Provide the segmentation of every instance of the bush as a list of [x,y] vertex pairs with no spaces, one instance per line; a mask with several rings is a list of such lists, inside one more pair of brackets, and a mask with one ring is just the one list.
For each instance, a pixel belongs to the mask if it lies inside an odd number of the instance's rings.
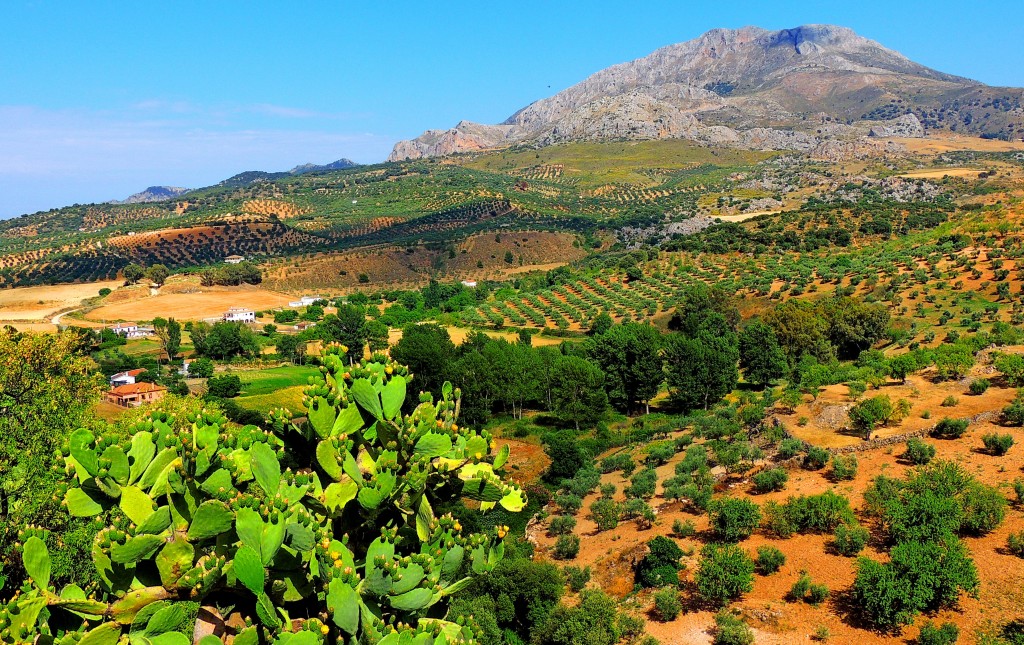
[[193,378],[209,378],[213,376],[214,370],[214,364],[212,360],[208,358],[202,357],[190,361],[188,367],[188,375]]
[[563,560],[573,559],[578,555],[580,547],[580,537],[575,535],[560,535],[557,539],[553,549],[553,555],[556,559]]
[[587,467],[578,471],[570,478],[562,481],[562,487],[570,493],[582,497],[588,494],[600,485],[600,473],[595,469],[591,467]]
[[648,543],[649,553],[637,564],[637,575],[638,583],[645,587],[653,587],[678,584],[678,573],[681,568],[680,560],[684,553],[674,541],[663,536],[657,536]]
[[602,473],[608,473],[625,469],[634,465],[632,458],[628,453],[622,453],[607,457],[601,460],[599,468]]
[[716,626],[716,631],[713,643],[716,645],[752,645],[754,642],[754,634],[750,627],[745,624],[740,618],[724,610],[717,614],[715,618]]
[[684,521],[677,519],[673,521],[672,532],[676,537],[683,538],[691,537],[695,534],[696,530],[694,523],[689,520]]
[[633,476],[630,480],[630,485],[624,488],[624,492],[627,497],[641,498],[646,499],[653,497],[656,491],[658,478],[656,470],[649,468],[645,468]]
[[932,432],[933,436],[941,438],[952,438],[954,439],[962,437],[969,425],[969,419],[954,419],[946,417],[940,420]]
[[1024,531],[1017,533],[1009,533],[1007,540],[1007,548],[1012,554],[1020,558],[1024,558]]
[[765,493],[784,489],[788,479],[788,475],[784,468],[770,468],[754,475],[752,479],[755,491],[759,493]]
[[958,404],[958,400],[955,396],[949,395],[939,404],[943,407],[954,407]]
[[801,453],[804,448],[803,442],[798,439],[792,438],[786,438],[781,441],[779,445],[778,452],[779,456],[783,459],[789,459]]
[[916,641],[916,645],[953,645],[957,642],[959,635],[959,628],[953,623],[944,623],[940,626],[936,626],[933,622],[929,620],[923,624]]
[[549,525],[549,533],[555,536],[559,536],[572,533],[576,525],[576,518],[570,515],[558,515],[551,518]]
[[929,463],[934,457],[936,453],[936,447],[926,443],[916,437],[908,440],[906,444],[906,449],[902,457],[914,465],[923,465]]
[[579,511],[582,505],[582,501],[579,496],[569,493],[556,494],[554,501],[559,508],[565,515],[572,515]]
[[826,600],[830,594],[830,591],[826,585],[822,584],[814,584],[812,583],[809,588],[806,600],[816,606],[820,604]]
[[784,554],[779,549],[766,545],[758,548],[755,564],[756,571],[761,575],[767,576],[776,572],[785,564],[786,559]]
[[855,518],[846,496],[829,491],[817,495],[792,497],[783,505],[772,506],[767,524],[770,529],[781,537],[786,537],[794,532],[826,533],[834,531],[840,524],[853,522]]
[[230,398],[238,396],[240,394],[242,386],[240,378],[236,375],[232,375],[228,374],[208,379],[207,384],[208,391],[206,392],[211,396],[221,398]]
[[894,414],[896,410],[890,398],[886,395],[878,395],[859,402],[850,409],[848,414],[854,429],[863,433],[866,438],[870,438],[871,434],[877,426],[887,424]]
[[975,395],[980,395],[985,393],[992,383],[989,380],[984,378],[980,378],[971,382],[969,389],[970,394]]
[[661,589],[654,594],[654,611],[660,621],[665,622],[672,621],[678,616],[682,608],[678,592],[674,587]]
[[1003,409],[1003,422],[1009,425],[1024,425],[1024,391],[1018,390],[1017,394],[1011,403]]
[[787,595],[787,598],[792,601],[799,601],[805,599],[812,583],[810,576],[804,571],[802,571],[800,577],[795,581]]
[[984,435],[982,438],[984,444],[989,453],[996,456],[1001,456],[1006,454],[1008,450],[1014,445],[1014,439],[1012,435],[1008,434],[989,433]]
[[840,524],[835,531],[833,541],[833,546],[839,554],[849,557],[855,556],[861,552],[866,545],[870,538],[870,532],[865,528],[857,523]]
[[599,531],[611,530],[617,527],[619,519],[620,508],[618,504],[611,500],[603,499],[598,499],[591,504],[590,509],[590,516],[597,526]]
[[855,456],[851,454],[846,456],[840,455],[836,455],[832,458],[830,475],[835,481],[850,480],[855,479],[858,469],[858,462]]
[[805,456],[803,466],[809,470],[819,470],[825,466],[828,462],[831,454],[826,449],[816,446],[811,446],[808,450]]
[[881,629],[894,629],[911,623],[920,611],[932,611],[955,605],[962,591],[977,596],[979,583],[975,566],[963,544],[954,537],[949,536],[940,542],[904,542],[892,548],[889,562],[884,564],[863,557],[858,560],[856,577],[852,589],[854,601],[868,622]]
[[568,585],[573,592],[578,592],[582,590],[590,580],[592,572],[590,567],[580,567],[569,565],[562,570]]
[[758,505],[748,500],[740,498],[725,498],[711,505],[709,512],[711,527],[716,536],[724,542],[736,542],[750,536],[760,523],[761,519],[761,513]]
[[1008,504],[1004,496],[995,488],[973,481],[962,493],[960,500],[963,516],[961,530],[967,533],[975,535],[985,535],[998,527],[1004,519]]
[[722,606],[748,592],[752,589],[753,581],[754,564],[745,551],[735,545],[708,544],[702,549],[698,569],[695,575],[695,581],[698,595],[704,602],[716,606]]
[[615,485],[611,483],[602,484],[599,489],[602,498],[608,499],[612,499],[615,494],[617,489]]

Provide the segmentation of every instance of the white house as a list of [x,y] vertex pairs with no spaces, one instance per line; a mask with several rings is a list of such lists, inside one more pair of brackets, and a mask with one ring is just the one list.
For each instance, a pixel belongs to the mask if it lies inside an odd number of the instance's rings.
[[145,329],[141,329],[137,323],[133,322],[128,322],[124,323],[118,323],[108,328],[114,333],[123,336],[126,338],[138,338],[148,336],[149,332]]
[[255,311],[251,309],[232,307],[223,315],[223,320],[227,322],[233,322],[254,323],[256,320]]
[[315,303],[319,300],[326,300],[320,296],[303,296],[297,301],[293,301],[289,302],[289,306],[295,308],[301,307],[305,307]]
[[475,288],[477,285],[477,281],[469,280],[465,280],[461,282],[461,284],[466,287]]
[[117,373],[110,377],[109,381],[111,388],[123,385],[129,385],[137,383],[135,378],[147,370],[144,369],[134,369],[128,371]]
[[223,261],[228,264],[236,264],[240,263],[245,260],[244,256],[238,255],[230,255],[225,257]]

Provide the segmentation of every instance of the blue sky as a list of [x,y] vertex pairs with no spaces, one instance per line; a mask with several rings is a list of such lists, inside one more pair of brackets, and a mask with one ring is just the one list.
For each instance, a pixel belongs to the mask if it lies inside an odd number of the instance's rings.
[[753,25],[779,29],[813,22],[843,24],[925,65],[997,85],[1024,86],[1024,6],[1018,0],[969,3],[938,0],[843,3],[803,2],[643,2],[467,2],[235,1],[198,2],[3,0],[0,10],[0,218],[58,206],[120,198],[154,184],[204,187],[245,169],[283,170],[304,162],[325,163],[344,156],[363,163],[384,160],[395,140],[417,136],[423,129],[451,127],[460,119],[499,123],[522,105],[556,92],[609,65],[643,56],[660,46],[691,39],[711,28]]

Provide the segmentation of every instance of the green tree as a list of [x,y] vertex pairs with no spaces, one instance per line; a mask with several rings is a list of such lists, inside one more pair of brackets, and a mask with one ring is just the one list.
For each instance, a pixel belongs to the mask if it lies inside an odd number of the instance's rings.
[[735,388],[738,378],[737,364],[739,357],[736,335],[731,332],[718,336],[703,329],[693,338],[678,334],[671,335],[665,344],[664,354],[667,376],[667,382],[672,400],[685,410],[706,409],[720,400]]
[[678,573],[682,567],[680,561],[684,553],[673,540],[664,536],[657,536],[648,542],[648,552],[637,566],[637,580],[643,587],[655,587],[667,585],[678,585]]
[[758,505],[746,499],[740,498],[724,498],[713,503],[709,509],[710,524],[717,538],[726,542],[736,542],[750,536],[760,523],[761,519],[761,513]]
[[753,583],[754,563],[744,550],[735,545],[708,544],[701,551],[699,563],[695,578],[698,596],[705,602],[714,606],[722,606],[746,593],[751,591]]
[[[53,335],[18,332],[9,327],[0,330],[0,561],[18,562],[14,547],[19,538],[17,533],[29,523],[48,527],[52,532],[48,538],[54,551],[53,583],[61,585],[74,581],[85,582],[91,565],[88,561],[92,537],[85,523],[68,516],[61,506],[58,488],[64,479],[55,450],[85,419],[89,408],[98,398],[102,381],[94,371],[94,364],[84,352],[78,336],[69,330]],[[4,573],[15,583],[17,568],[4,564]]]
[[364,332],[369,349],[371,353],[384,351],[388,349],[389,343],[389,329],[387,325],[381,322],[373,320],[367,320],[364,326]]
[[609,399],[613,406],[626,413],[633,413],[640,409],[641,404],[645,406],[655,395],[664,379],[662,358],[660,354],[661,338],[656,329],[649,325],[634,323],[627,323],[614,326],[606,333],[591,340],[587,352],[589,356],[601,369],[605,375]]
[[211,378],[207,381],[208,395],[220,398],[232,398],[237,396],[241,393],[242,384],[240,378],[236,375],[227,374]]
[[587,426],[595,424],[601,419],[607,407],[607,395],[604,388],[604,375],[598,367],[586,359],[573,356],[565,356],[558,359],[552,368],[552,411],[564,422],[573,424],[578,432],[581,423]]
[[762,317],[762,321],[772,328],[779,344],[786,355],[790,365],[795,365],[804,354],[808,354],[823,362],[827,362],[834,357],[834,350],[829,340],[829,324],[816,309],[813,303],[802,300],[790,299],[767,311]]
[[135,284],[144,277],[146,272],[145,268],[135,263],[128,263],[122,270],[122,276],[127,284]]
[[154,331],[160,342],[163,349],[167,356],[169,361],[173,360],[176,356],[180,347],[181,341],[181,324],[173,318],[167,319],[158,317],[153,320]]
[[572,477],[586,466],[590,465],[592,458],[580,445],[574,432],[569,429],[550,433],[544,437],[544,451],[552,461],[545,474],[545,478],[555,483]]
[[189,362],[188,369],[189,376],[193,378],[208,378],[212,376],[214,372],[214,364],[209,358],[198,358]]
[[591,322],[590,331],[589,329],[591,335],[598,336],[607,332],[614,324],[613,320],[607,312],[602,311],[595,316]]
[[758,319],[743,328],[739,336],[739,360],[747,381],[762,387],[769,385],[784,376],[788,369],[788,364],[784,353],[772,328]]
[[709,286],[701,282],[688,286],[682,297],[682,302],[676,309],[668,324],[669,330],[678,331],[693,338],[703,329],[719,335],[728,332],[735,332],[740,319],[739,311],[735,303],[734,296],[721,286]]
[[320,339],[326,342],[335,342],[339,343],[347,348],[347,355],[350,365],[363,359],[366,343],[365,312],[363,308],[352,305],[343,305],[337,308],[337,314],[327,314],[323,320],[310,330],[310,337]]
[[390,353],[394,360],[408,366],[412,373],[414,387],[422,391],[438,395],[444,382],[449,379],[449,375],[456,350],[446,329],[436,324],[412,324],[404,327],[402,337],[392,348]]
[[162,264],[155,264],[147,268],[146,275],[154,284],[163,285],[171,273],[166,266]]

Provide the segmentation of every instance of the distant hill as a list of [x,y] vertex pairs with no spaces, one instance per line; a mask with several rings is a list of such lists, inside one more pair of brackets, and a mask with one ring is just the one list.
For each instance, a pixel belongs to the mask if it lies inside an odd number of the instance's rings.
[[1023,89],[997,88],[927,68],[847,28],[828,25],[809,25],[775,32],[754,27],[712,30],[694,40],[664,47],[643,58],[610,67],[565,90],[520,109],[500,125],[484,125],[464,121],[447,130],[430,130],[415,139],[397,143],[388,160],[412,159],[521,144],[545,145],[567,141],[682,138],[713,145],[729,145],[742,148],[811,150],[826,140],[879,136],[922,136],[926,130],[945,130],[986,137],[1018,140],[1024,137]]
[[108,203],[117,204],[130,204],[159,202],[172,199],[191,191],[189,188],[166,186],[150,186],[143,191],[134,194],[123,200],[113,200]]
[[326,164],[320,165],[309,163],[298,165],[288,171],[281,172],[247,171],[240,173],[218,183],[217,186],[234,187],[247,185],[257,181],[271,181],[291,176],[300,175],[309,173],[345,169],[360,165],[355,162],[345,158]]

